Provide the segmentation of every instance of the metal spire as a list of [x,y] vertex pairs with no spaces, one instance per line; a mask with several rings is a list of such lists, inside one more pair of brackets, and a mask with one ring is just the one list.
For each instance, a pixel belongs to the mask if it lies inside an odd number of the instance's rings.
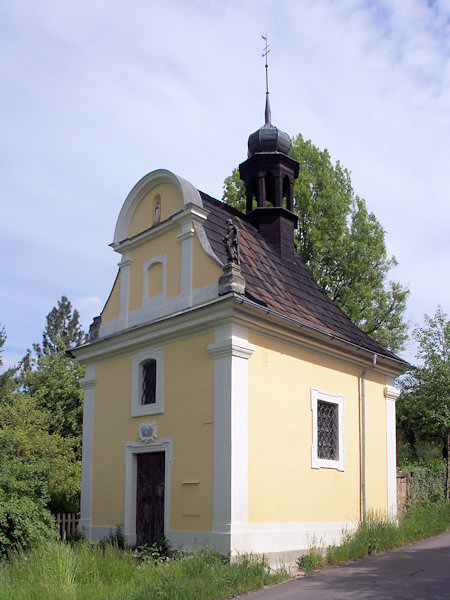
[[269,98],[268,74],[268,63],[267,56],[270,51],[268,43],[268,38],[267,33],[264,35],[260,35],[265,42],[265,44],[263,52],[262,57],[265,57],[266,84],[266,94],[265,115],[265,126],[272,126],[271,121],[271,112]]

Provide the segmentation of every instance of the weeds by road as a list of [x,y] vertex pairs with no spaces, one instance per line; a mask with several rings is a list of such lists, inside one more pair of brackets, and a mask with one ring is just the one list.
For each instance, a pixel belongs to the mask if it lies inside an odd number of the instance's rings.
[[353,560],[385,550],[401,546],[446,531],[450,526],[450,501],[418,503],[410,507],[398,524],[392,521],[380,519],[375,515],[371,515],[366,523],[361,523],[355,532],[345,532],[341,545],[332,545],[327,548],[315,543],[307,553],[299,558],[298,565],[306,574],[329,565],[335,565],[347,561]]

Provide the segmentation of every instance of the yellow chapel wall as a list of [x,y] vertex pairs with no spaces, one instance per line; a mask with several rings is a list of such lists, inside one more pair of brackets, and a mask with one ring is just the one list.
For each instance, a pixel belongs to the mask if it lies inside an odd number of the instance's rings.
[[130,251],[131,264],[130,269],[129,296],[129,312],[142,308],[144,277],[143,271],[145,263],[158,256],[167,256],[166,273],[166,292],[165,297],[169,299],[179,295],[180,291],[181,269],[181,245],[176,236],[181,233],[181,227],[176,227],[146,242]]
[[193,239],[192,258],[192,289],[198,289],[204,286],[218,282],[219,278],[223,273],[222,269],[216,261],[204,251],[196,234]]
[[139,203],[131,219],[128,231],[128,237],[130,238],[139,233],[151,227],[155,224],[155,208],[156,202],[159,202],[160,208],[160,221],[163,221],[178,212],[184,210],[184,203],[182,194],[178,187],[171,183],[161,183],[152,188]]
[[[248,341],[257,347],[249,362],[249,450],[248,461],[249,475],[248,508],[249,522],[259,523],[286,522],[354,521],[360,519],[361,502],[360,447],[360,369],[336,360],[251,332]],[[366,395],[367,417],[366,422],[367,450],[367,509],[387,513],[386,441],[384,379],[369,372],[367,376]],[[342,394],[344,398],[344,427],[345,471],[326,468],[313,469],[311,465],[311,452],[313,425],[311,405],[311,387],[332,394]]]
[[119,269],[111,291],[106,303],[101,314],[102,322],[106,322],[118,317],[120,310],[120,292],[121,274]]
[[[213,510],[213,411],[214,389],[214,361],[207,351],[207,345],[215,340],[212,333],[189,338],[163,345],[164,393],[164,413],[131,418],[131,384],[132,356],[137,352],[98,363],[95,368],[95,380],[92,492],[92,525],[112,527],[124,522],[124,495],[125,477],[124,462],[126,442],[139,442],[138,429],[141,422],[155,421],[157,428],[157,439],[173,438],[173,459],[171,485],[171,504],[170,529],[207,531],[211,529]],[[197,504],[196,492],[199,491],[199,505],[192,510],[192,503]],[[198,508],[200,515],[184,514],[195,512]]]

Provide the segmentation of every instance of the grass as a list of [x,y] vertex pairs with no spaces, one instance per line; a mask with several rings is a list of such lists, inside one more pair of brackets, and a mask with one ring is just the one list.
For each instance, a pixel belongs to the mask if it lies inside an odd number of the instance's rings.
[[329,546],[326,550],[323,546],[312,545],[308,553],[299,558],[298,565],[307,574],[325,566],[338,564],[371,555],[381,551],[399,547],[412,542],[444,532],[450,527],[450,501],[418,503],[410,507],[398,524],[371,514],[366,523],[361,523],[355,532],[344,532],[341,544]]
[[11,556],[9,561],[0,565],[0,600],[151,600],[209,600],[225,598],[286,579],[289,575],[284,571],[276,573],[271,572],[265,560],[255,556],[242,556],[235,562],[230,562],[229,558],[203,549],[188,555],[177,554],[173,559],[142,560],[130,551],[123,551],[113,544],[108,544],[104,547],[92,546],[85,542],[79,542],[72,545],[53,541],[44,544],[28,553],[17,553]]

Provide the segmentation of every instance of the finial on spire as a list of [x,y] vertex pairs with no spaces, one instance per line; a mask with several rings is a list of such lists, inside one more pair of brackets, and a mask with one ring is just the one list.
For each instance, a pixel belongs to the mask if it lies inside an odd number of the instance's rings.
[[265,45],[263,51],[262,57],[266,58],[265,59],[266,81],[266,94],[265,115],[265,126],[271,126],[271,112],[269,98],[268,74],[268,61],[267,56],[270,51],[268,43],[268,38],[267,33],[265,35],[261,35],[262,39],[265,41]]

